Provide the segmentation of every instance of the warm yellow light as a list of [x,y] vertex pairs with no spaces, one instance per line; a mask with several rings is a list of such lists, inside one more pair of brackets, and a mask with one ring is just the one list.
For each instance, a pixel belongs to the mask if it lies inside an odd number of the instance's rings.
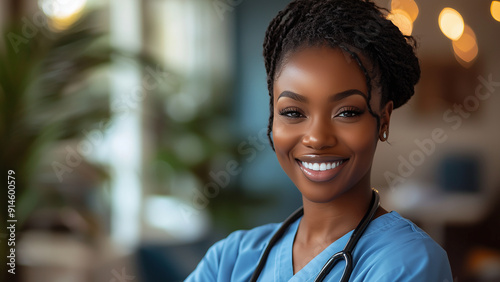
[[391,10],[402,10],[406,12],[409,16],[412,22],[415,21],[418,15],[419,11],[419,9],[415,1],[411,0],[392,0],[391,3]]
[[474,32],[467,24],[464,29],[464,32],[462,36],[457,40],[452,42],[453,46],[464,52],[467,52],[474,48],[475,44],[477,46],[476,37]]
[[465,24],[463,19],[459,12],[451,8],[446,7],[442,10],[439,16],[439,24],[440,28],[444,35],[453,40],[457,40],[462,36],[464,29]]
[[492,1],[490,9],[491,13],[492,16],[495,20],[500,22],[500,1]]
[[403,10],[396,9],[391,11],[391,12],[387,17],[387,19],[391,20],[395,26],[396,25],[398,27],[402,34],[407,35],[411,35],[413,27],[413,24],[411,18],[408,14],[408,13]]
[[478,54],[478,48],[476,36],[473,30],[467,25],[465,25],[463,35],[457,40],[452,42],[453,48],[455,55],[459,61],[462,65],[467,66],[474,61]]
[[51,27],[57,30],[62,30],[67,28],[79,19],[85,7],[87,0],[39,0],[39,5],[43,12],[47,15],[50,20]]

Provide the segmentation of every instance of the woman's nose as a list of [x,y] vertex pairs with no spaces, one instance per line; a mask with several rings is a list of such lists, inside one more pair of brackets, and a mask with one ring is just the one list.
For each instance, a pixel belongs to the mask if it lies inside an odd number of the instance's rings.
[[331,119],[325,120],[320,120],[318,119],[310,124],[307,130],[302,139],[302,143],[307,147],[317,150],[325,149],[331,147],[335,146],[337,142],[337,138],[335,135],[335,131],[332,125]]

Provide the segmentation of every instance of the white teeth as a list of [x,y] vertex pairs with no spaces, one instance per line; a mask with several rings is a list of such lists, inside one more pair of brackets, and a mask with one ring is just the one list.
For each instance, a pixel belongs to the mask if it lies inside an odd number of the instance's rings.
[[333,169],[342,164],[344,162],[342,161],[336,161],[338,162],[326,163],[312,163],[302,162],[302,164],[305,168],[316,171],[323,171]]

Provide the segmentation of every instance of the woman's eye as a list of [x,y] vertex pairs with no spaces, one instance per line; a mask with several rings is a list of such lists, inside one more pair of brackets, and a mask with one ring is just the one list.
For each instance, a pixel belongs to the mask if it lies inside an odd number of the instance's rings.
[[344,111],[337,116],[342,117],[354,117],[358,115],[358,112],[352,111]]
[[290,118],[300,118],[304,117],[302,113],[297,109],[292,108],[290,109],[284,109],[279,112],[280,115],[283,116]]
[[353,118],[358,116],[362,114],[363,112],[355,108],[347,108],[345,109],[341,109],[340,113],[336,116],[338,117],[349,118]]

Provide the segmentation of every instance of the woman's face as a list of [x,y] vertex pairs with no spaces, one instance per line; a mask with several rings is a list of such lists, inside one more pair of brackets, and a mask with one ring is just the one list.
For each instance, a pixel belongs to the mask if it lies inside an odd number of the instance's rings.
[[[277,157],[282,167],[301,192],[304,197],[313,202],[329,202],[346,192],[370,187],[370,171],[378,139],[380,135],[376,119],[369,113],[366,100],[367,90],[365,77],[356,61],[340,50],[327,47],[312,47],[300,50],[288,56],[284,65],[279,71],[279,75],[274,84],[274,105],[273,138]],[[370,104],[373,111],[381,117],[381,128],[388,128],[390,114],[392,109],[392,101],[380,110],[381,93],[377,88],[373,88]]]

